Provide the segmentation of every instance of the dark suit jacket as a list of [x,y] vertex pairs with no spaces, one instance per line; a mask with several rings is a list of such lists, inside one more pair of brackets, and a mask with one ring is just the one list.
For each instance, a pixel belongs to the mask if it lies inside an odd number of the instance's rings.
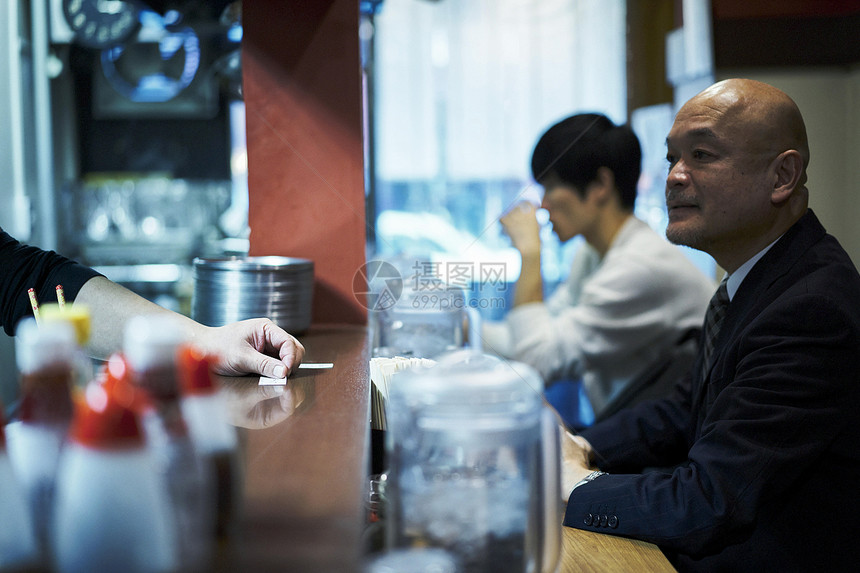
[[[573,491],[565,516],[565,525],[642,539],[657,544],[680,570],[725,571],[795,571],[823,567],[829,571],[857,570],[860,560],[860,276],[844,250],[810,211],[790,229],[752,269],[734,297],[717,341],[711,373],[702,381],[698,362],[669,399],[645,402],[583,432],[600,456],[597,465],[610,473]],[[674,471],[627,473],[651,466],[675,466]]]

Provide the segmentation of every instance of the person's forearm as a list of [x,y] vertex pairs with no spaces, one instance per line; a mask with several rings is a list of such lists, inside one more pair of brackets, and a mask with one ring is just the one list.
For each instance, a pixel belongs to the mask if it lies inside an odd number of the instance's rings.
[[188,329],[189,336],[193,338],[199,335],[199,331],[203,326],[182,315],[164,308],[103,277],[94,277],[85,283],[79,292],[74,302],[75,305],[83,305],[88,308],[91,324],[91,336],[86,348],[94,358],[107,358],[111,353],[121,350],[125,326],[128,320],[136,315],[160,313],[167,313],[175,316],[178,322]]
[[126,325],[130,319],[138,315],[169,314],[176,322],[176,327],[182,329],[187,342],[214,358],[213,373],[231,376],[254,374],[275,378],[285,378],[302,360],[304,349],[300,342],[268,318],[256,318],[243,320],[217,327],[206,326],[180,314],[161,307],[102,277],[95,277],[84,284],[75,298],[75,305],[86,305],[89,309],[91,320],[91,335],[87,350],[95,358],[106,358],[112,353],[122,349]]
[[543,287],[540,258],[540,249],[535,252],[522,253],[522,265],[519,279],[516,284],[513,303],[515,307],[526,304],[543,301]]

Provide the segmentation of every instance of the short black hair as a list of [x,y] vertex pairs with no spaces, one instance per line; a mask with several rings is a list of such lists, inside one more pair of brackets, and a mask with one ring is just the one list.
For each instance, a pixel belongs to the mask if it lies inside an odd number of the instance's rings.
[[550,127],[538,140],[533,153],[531,165],[533,177],[539,184],[556,181],[571,186],[583,195],[588,184],[595,180],[599,167],[605,167],[613,172],[622,207],[633,210],[637,193],[637,185],[641,171],[641,147],[635,133],[626,125],[617,125],[602,114],[584,113],[571,116]]

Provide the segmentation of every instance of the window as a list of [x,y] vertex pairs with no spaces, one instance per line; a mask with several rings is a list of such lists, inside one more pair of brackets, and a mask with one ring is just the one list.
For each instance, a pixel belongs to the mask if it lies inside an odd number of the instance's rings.
[[[533,183],[529,168],[532,149],[540,134],[553,123],[576,112],[597,111],[622,124],[626,119],[625,34],[625,4],[624,0],[384,0],[373,17],[371,122],[373,127],[370,199],[375,229],[370,257],[464,262],[501,261],[509,265],[506,280],[513,282],[519,273],[519,259],[497,221],[501,214],[519,200],[540,201],[541,189]],[[565,278],[576,241],[562,247],[546,226],[543,270],[548,287]]]

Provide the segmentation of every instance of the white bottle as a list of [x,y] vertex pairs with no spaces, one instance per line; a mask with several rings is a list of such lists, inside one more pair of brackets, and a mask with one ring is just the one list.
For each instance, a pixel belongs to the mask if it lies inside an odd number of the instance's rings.
[[12,466],[23,487],[41,556],[46,562],[49,558],[50,520],[53,510],[56,473],[61,451],[65,442],[72,413],[71,391],[74,381],[78,348],[74,329],[70,323],[60,321],[44,322],[40,326],[32,318],[21,321],[16,332],[16,360],[18,365],[21,394],[18,409],[18,419],[7,426],[8,449]]
[[180,379],[182,391],[182,412],[187,423],[194,446],[201,455],[207,470],[211,472],[215,507],[213,523],[213,533],[216,539],[223,540],[228,537],[236,515],[241,489],[241,474],[239,461],[237,457],[237,436],[235,427],[228,422],[227,405],[211,373],[213,359],[187,344],[181,347],[178,356]]
[[0,404],[0,571],[11,570],[24,570],[30,567],[35,567],[38,562],[39,554],[32,522],[22,489],[14,472],[6,451],[5,442],[4,421],[2,413],[2,404]]
[[[90,383],[78,404],[70,434],[70,441],[63,454],[57,479],[56,510],[53,531],[54,569],[61,573],[91,573],[97,571],[121,571],[131,573],[176,571],[175,525],[160,473],[145,442],[137,416],[128,397],[134,392],[122,386],[128,384],[114,374],[107,383]],[[123,362],[111,361],[114,366]]]
[[159,314],[134,317],[127,325],[124,338],[124,353],[136,385],[145,390],[151,398],[153,409],[144,417],[147,439],[159,465],[175,518],[178,548],[178,566],[181,571],[202,571],[208,569],[213,553],[212,522],[215,509],[211,475],[193,444],[181,409],[181,392],[177,359],[179,349],[186,339],[186,334],[181,325],[172,315]]

